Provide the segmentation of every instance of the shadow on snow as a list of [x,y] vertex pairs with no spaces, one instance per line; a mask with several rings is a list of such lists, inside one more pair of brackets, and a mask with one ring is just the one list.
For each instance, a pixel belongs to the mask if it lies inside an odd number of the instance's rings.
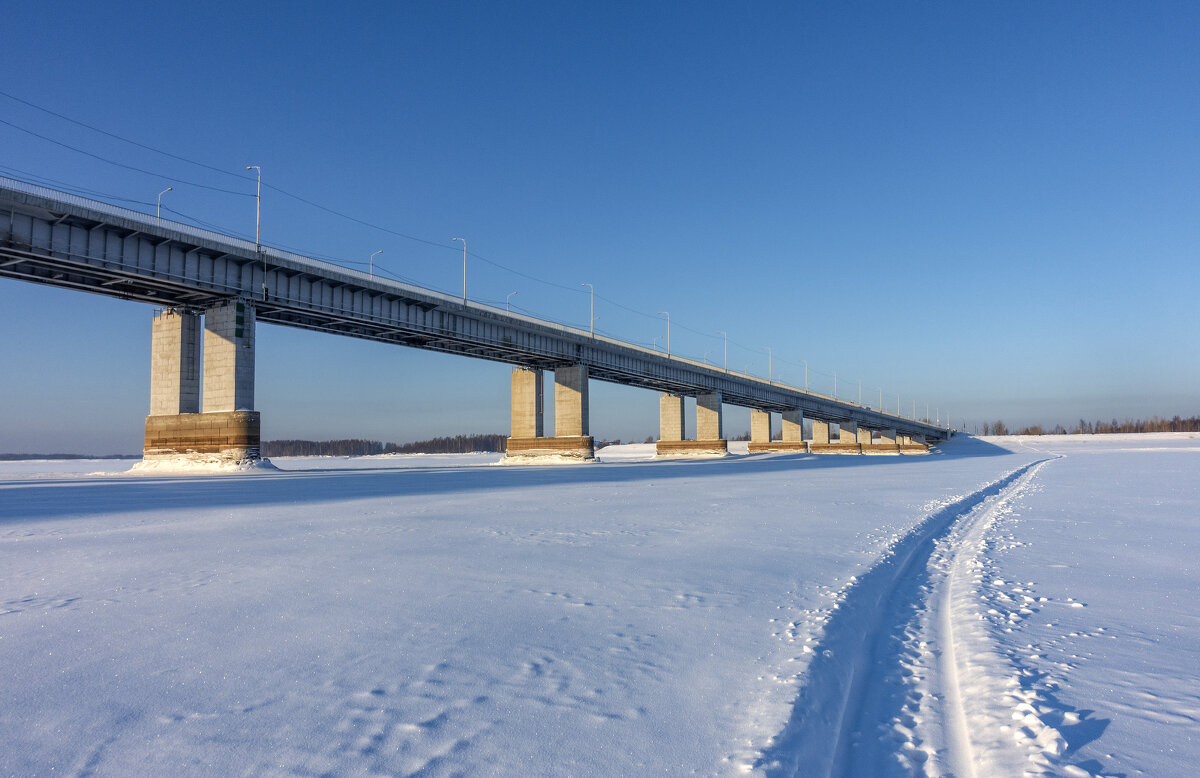
[[334,501],[516,489],[581,484],[601,485],[734,475],[750,475],[822,469],[901,467],[918,468],[951,458],[1006,455],[1014,452],[962,434],[923,456],[866,456],[787,454],[737,455],[714,459],[670,459],[576,465],[409,467],[357,469],[286,470],[230,474],[116,476],[52,479],[16,479],[0,483],[0,526],[50,518],[87,518],[112,513],[170,511],[192,508],[248,507],[299,504],[315,500]]

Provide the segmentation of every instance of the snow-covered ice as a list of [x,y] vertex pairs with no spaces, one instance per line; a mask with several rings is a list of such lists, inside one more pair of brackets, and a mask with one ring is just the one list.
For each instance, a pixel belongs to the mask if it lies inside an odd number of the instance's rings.
[[600,463],[565,467],[495,467],[499,454],[272,459],[278,470],[234,473],[131,475],[129,459],[0,464],[0,775],[615,775],[669,774],[732,775],[1188,775],[1200,758],[1200,586],[1195,579],[1200,513],[1200,437],[1184,435],[957,438],[927,457],[745,456],[741,446],[723,460],[654,460],[652,444],[600,449]]

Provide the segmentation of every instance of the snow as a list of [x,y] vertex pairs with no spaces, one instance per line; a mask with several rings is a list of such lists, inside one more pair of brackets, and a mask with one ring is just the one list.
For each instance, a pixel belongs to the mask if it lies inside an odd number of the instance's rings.
[[744,443],[723,459],[655,460],[653,444],[598,449],[600,462],[572,467],[496,466],[499,454],[278,458],[256,473],[129,473],[133,460],[0,462],[0,775],[451,775],[759,774],[764,775],[1187,775],[1200,756],[1198,545],[1200,437],[1153,435],[957,438],[925,457],[746,456]]

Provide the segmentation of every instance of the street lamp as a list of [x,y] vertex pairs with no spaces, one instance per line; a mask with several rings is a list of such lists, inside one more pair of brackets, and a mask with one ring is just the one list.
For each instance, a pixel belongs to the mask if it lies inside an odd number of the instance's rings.
[[518,294],[518,291],[513,291],[506,296],[506,311],[511,312],[510,301],[512,296]]
[[765,347],[768,353],[768,378],[770,384],[773,376],[772,363],[772,353],[770,347]]
[[373,279],[373,257],[383,252],[381,250],[377,250],[370,255],[369,264],[369,276]]
[[659,311],[658,314],[666,316],[667,328],[666,339],[666,351],[668,358],[671,352],[670,347],[670,319],[669,312],[663,311]]
[[161,225],[161,219],[162,197],[165,193],[173,190],[173,187],[167,187],[158,194],[157,199],[157,221],[158,225]]
[[467,262],[467,244],[465,238],[456,237],[456,238],[451,239],[455,241],[462,241],[463,245],[463,303],[466,304],[467,298],[466,286]]
[[703,359],[704,363],[708,365],[708,356],[713,352],[710,350],[705,352]]
[[806,360],[802,359],[801,361],[804,363],[805,371],[805,391],[807,392],[809,388],[808,369],[808,364]]
[[245,170],[257,170],[256,211],[256,251],[261,251],[260,228],[261,206],[261,167],[256,165],[247,165]]
[[728,372],[728,360],[727,358],[728,350],[727,346],[728,342],[727,336],[727,332],[722,331],[718,331],[718,334],[722,335],[724,339],[724,368],[725,372]]
[[592,284],[588,283],[581,283],[581,286],[585,286],[589,288],[590,292],[590,300],[589,323],[590,334],[594,339],[594,288]]
[[247,165],[246,170],[256,170],[257,174],[256,205],[256,251],[262,260],[263,268],[262,291],[263,303],[267,301],[268,293],[266,281],[267,273],[266,255],[262,250],[260,234],[261,214],[261,167],[256,165]]

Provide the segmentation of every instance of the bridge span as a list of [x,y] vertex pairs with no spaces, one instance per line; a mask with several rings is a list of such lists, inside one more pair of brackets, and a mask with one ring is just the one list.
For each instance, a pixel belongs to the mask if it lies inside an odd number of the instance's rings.
[[[660,392],[659,454],[726,454],[722,403],[752,408],[751,452],[798,451],[817,453],[919,453],[951,434],[948,428],[687,359],[332,264],[13,179],[0,177],[0,277],[89,292],[154,305],[150,411],[146,419],[145,458],[194,454],[232,459],[259,457],[260,417],[254,406],[255,325],[260,321],[512,364],[510,457],[548,455],[591,460],[594,452],[589,429],[588,383],[591,378]],[[543,371],[554,375],[554,435],[546,436],[543,417]],[[685,440],[684,397],[696,397],[695,439]],[[770,441],[771,414],[782,414],[782,441]],[[805,416],[811,420],[808,438],[802,433]]]

